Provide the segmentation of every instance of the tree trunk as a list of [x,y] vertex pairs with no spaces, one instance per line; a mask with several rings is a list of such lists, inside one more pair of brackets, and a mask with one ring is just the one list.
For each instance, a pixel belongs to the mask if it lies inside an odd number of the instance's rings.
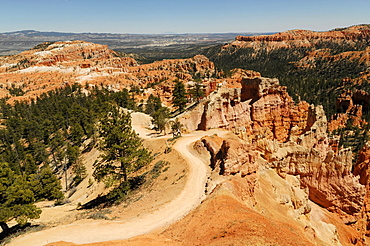
[[127,174],[127,170],[124,163],[122,161],[121,163],[121,169],[123,172],[124,181],[127,182],[128,180]]
[[0,226],[2,229],[4,234],[7,234],[5,235],[9,234],[10,230],[8,226],[5,222],[0,222]]

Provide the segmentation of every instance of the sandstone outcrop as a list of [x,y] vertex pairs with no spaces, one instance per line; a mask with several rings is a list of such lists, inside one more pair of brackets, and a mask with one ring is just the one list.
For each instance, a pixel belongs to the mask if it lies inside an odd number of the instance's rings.
[[364,205],[362,209],[363,215],[363,216],[360,220],[361,223],[363,223],[363,227],[360,227],[362,234],[363,234],[369,237],[370,235],[370,145],[366,144],[360,151],[357,160],[353,173],[356,175],[359,175],[359,179],[360,183],[366,187],[366,193],[364,199]]
[[206,148],[210,153],[211,157],[211,169],[217,169],[217,172],[222,175],[234,175],[240,173],[242,177],[254,173],[258,170],[258,166],[257,159],[259,156],[255,146],[256,145],[246,144],[241,141],[237,139],[223,139],[217,136],[208,136],[204,137],[200,140]]
[[[176,79],[181,79],[186,83],[193,80],[193,77],[212,77],[215,73],[215,66],[205,56],[199,55],[187,59],[165,60],[147,64],[139,65],[136,60],[128,56],[124,57],[102,45],[81,41],[46,43],[38,45],[33,49],[23,52],[17,55],[0,58],[0,97],[10,97],[9,102],[34,99],[39,95],[50,90],[77,83],[86,88],[90,88],[103,86],[111,90],[121,90],[125,88],[129,90],[141,90],[142,94],[138,100],[145,99],[153,93],[159,96],[165,104],[170,104],[172,97],[171,91]],[[10,92],[12,88],[22,89],[22,95],[14,95]]]
[[[353,62],[362,65],[364,72],[369,65],[369,49],[367,41],[370,37],[370,25],[360,25],[347,28],[323,32],[317,32],[305,30],[292,30],[271,35],[251,36],[239,36],[232,42],[223,46],[219,54],[223,54],[227,57],[240,49],[249,49],[254,51],[253,56],[259,57],[259,53],[268,54],[273,51],[278,51],[272,56],[276,56],[289,50],[293,51],[289,59],[294,59],[290,63],[295,65],[298,70],[314,69],[321,66],[321,62],[327,62],[328,64]],[[338,49],[337,47],[351,47],[342,52],[342,48]],[[304,52],[300,51],[307,50]]]
[[370,27],[367,25],[360,25],[356,26],[353,26],[349,28],[341,30],[335,30],[324,32],[317,32],[306,30],[293,30],[279,33],[271,35],[253,36],[240,36],[236,37],[236,40],[241,41],[274,41],[278,42],[294,40],[320,39],[336,39],[340,40],[367,39],[370,37]]
[[259,77],[253,78],[244,78],[241,82],[241,88],[221,88],[216,92],[213,93],[191,112],[183,116],[183,124],[190,130],[204,130],[214,128],[222,128],[241,132],[250,137],[266,137],[270,139],[276,139],[282,142],[287,141],[290,136],[294,135],[298,136],[304,132],[307,126],[308,109],[309,105],[303,101],[296,106],[292,99],[287,93],[285,87],[280,86],[278,80]]
[[[257,78],[244,78],[241,83],[241,88],[221,88],[212,94],[192,111],[182,116],[182,122],[186,127],[204,130],[212,128],[223,128],[231,130],[242,139],[221,139],[217,136],[205,137],[200,140],[211,155],[211,166],[213,170],[224,176],[239,176],[247,178],[254,175],[258,177],[272,170],[283,180],[289,184],[293,193],[289,195],[277,193],[276,199],[283,204],[290,204],[294,215],[298,218],[310,213],[309,200],[340,216],[344,224],[352,225],[360,230],[365,230],[363,219],[363,211],[367,203],[366,195],[367,173],[367,165],[357,165],[354,174],[352,161],[353,155],[350,149],[338,149],[337,145],[333,144],[334,140],[328,135],[328,123],[322,106],[313,106],[303,102],[295,104],[286,92],[285,88],[279,85],[278,79]],[[197,119],[201,117],[195,125],[190,119]]]
[[246,70],[238,68],[234,68],[236,69],[231,70],[232,75],[231,76],[232,79],[238,79],[240,80],[245,77],[252,78],[257,77],[261,77],[261,74],[258,72],[251,70]]
[[109,66],[117,68],[137,65],[136,61],[132,58],[126,57],[119,57],[117,53],[108,49],[108,46],[81,41],[64,41],[66,42],[43,43],[30,50],[22,52],[21,54],[7,57],[1,61],[3,71],[16,71],[35,66],[38,67],[47,67],[58,66],[69,67],[78,66],[81,68],[89,68],[93,66],[103,68]]
[[370,102],[370,95],[364,88],[368,83],[370,79],[370,72],[366,71],[361,73],[360,77],[354,79],[348,78],[343,79],[342,84],[337,90],[342,92],[337,96],[336,103],[336,108],[338,113],[331,119],[330,119],[328,127],[330,132],[340,129],[345,128],[349,121],[351,122],[351,126],[362,128],[367,124],[363,116],[366,115],[369,110]]
[[324,32],[317,32],[306,30],[293,30],[279,33],[271,35],[251,36],[237,36],[235,41],[244,42],[292,42],[296,41],[319,40],[336,40],[340,41],[345,40],[354,40],[359,39],[366,40],[370,38],[370,25],[357,25],[359,26],[354,26],[341,30],[335,30]]

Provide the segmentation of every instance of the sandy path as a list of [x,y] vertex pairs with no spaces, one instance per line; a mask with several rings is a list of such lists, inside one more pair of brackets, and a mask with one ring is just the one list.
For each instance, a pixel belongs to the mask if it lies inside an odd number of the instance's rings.
[[[87,243],[107,241],[121,239],[126,239],[135,236],[148,233],[151,231],[167,226],[182,218],[198,205],[204,198],[204,192],[207,175],[207,168],[205,164],[190,152],[188,147],[195,141],[206,135],[227,133],[219,130],[196,132],[185,135],[177,141],[174,147],[187,161],[189,166],[188,179],[182,192],[172,201],[164,205],[156,211],[149,214],[145,214],[129,220],[123,221],[80,220],[68,225],[64,225],[22,236],[10,242],[9,246],[17,246],[21,245],[34,246],[39,246],[58,241],[66,241],[80,244]],[[141,114],[134,116],[133,123],[134,129],[138,132],[141,137],[149,138],[148,132],[145,128],[148,124],[148,118]]]

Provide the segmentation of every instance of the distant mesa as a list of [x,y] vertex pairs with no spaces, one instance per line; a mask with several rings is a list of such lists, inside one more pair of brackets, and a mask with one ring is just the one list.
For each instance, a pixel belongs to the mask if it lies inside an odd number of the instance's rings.
[[297,40],[312,39],[347,39],[345,40],[352,39],[369,39],[370,35],[370,25],[358,25],[342,29],[335,29],[331,31],[323,32],[317,32],[305,30],[292,30],[271,35],[251,36],[240,36],[236,37],[236,41],[243,41],[247,42],[260,41],[273,41],[277,42]]

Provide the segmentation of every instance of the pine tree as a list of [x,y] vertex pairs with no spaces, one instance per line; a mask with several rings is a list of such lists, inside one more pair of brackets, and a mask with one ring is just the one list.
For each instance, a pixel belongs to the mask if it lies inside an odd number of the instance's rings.
[[52,200],[57,200],[57,202],[59,202],[63,199],[64,195],[61,191],[62,188],[60,180],[55,176],[49,166],[50,165],[47,165],[43,166],[38,174],[32,174],[29,176],[30,182],[30,187],[33,192],[35,196],[36,200],[45,200],[43,199]]
[[175,85],[172,93],[173,97],[173,105],[178,108],[180,112],[183,112],[186,106],[187,100],[187,95],[185,87],[182,81],[178,80],[175,80],[176,84]]
[[145,113],[151,115],[152,117],[153,113],[154,113],[162,107],[162,105],[160,97],[157,97],[152,94],[148,97],[148,98],[145,109]]
[[196,80],[194,85],[189,91],[190,97],[197,101],[198,101],[205,96],[205,92],[203,88],[203,86],[200,80]]
[[23,225],[26,224],[28,219],[35,219],[39,217],[41,210],[37,208],[34,204],[35,200],[34,194],[30,188],[29,182],[21,175],[17,175],[14,171],[13,172],[7,163],[0,163],[0,226],[6,234],[9,232],[9,228],[7,222],[15,218],[18,223]]
[[181,137],[181,133],[183,126],[183,125],[179,120],[177,117],[175,120],[171,121],[171,128],[173,132],[174,137],[180,135]]
[[119,107],[113,107],[111,111],[106,116],[101,119],[100,128],[100,134],[102,138],[101,143],[101,150],[105,153],[101,156],[103,160],[95,164],[94,177],[100,181],[104,180],[108,186],[118,182],[120,184],[128,181],[128,175],[133,172],[138,170],[145,165],[151,162],[152,159],[151,154],[147,149],[142,146],[142,141],[131,127],[131,118],[130,114],[123,112]]
[[168,108],[164,107],[161,107],[155,111],[154,112],[152,115],[153,119],[152,122],[157,130],[161,133],[165,130],[168,118],[169,118],[170,113]]

